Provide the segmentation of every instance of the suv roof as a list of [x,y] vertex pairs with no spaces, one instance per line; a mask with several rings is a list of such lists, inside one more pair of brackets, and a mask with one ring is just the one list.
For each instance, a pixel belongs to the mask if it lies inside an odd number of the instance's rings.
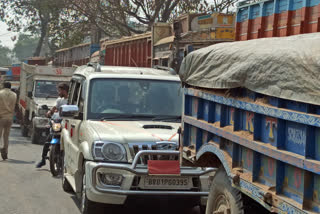
[[85,76],[91,78],[100,78],[104,77],[123,78],[124,76],[130,78],[136,78],[138,77],[144,79],[146,78],[151,79],[161,79],[180,80],[177,74],[173,74],[173,72],[168,70],[157,69],[151,68],[137,67],[115,66],[101,66],[97,69],[94,65],[85,65],[80,67],[76,70],[74,74],[79,75]]

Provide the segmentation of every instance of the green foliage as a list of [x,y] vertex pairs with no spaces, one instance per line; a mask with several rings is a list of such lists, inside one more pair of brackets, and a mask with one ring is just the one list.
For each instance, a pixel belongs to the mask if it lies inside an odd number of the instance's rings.
[[64,6],[64,0],[0,0],[0,18],[8,24],[9,30],[18,32],[23,30],[39,36],[38,44],[34,54],[36,56],[40,55],[41,47],[45,41],[45,37],[49,38],[56,35],[55,34],[51,35],[50,32],[55,32],[57,28],[60,28],[58,19],[59,20],[61,13],[61,11]]
[[83,32],[79,31],[75,31],[77,32],[70,32],[66,33],[64,39],[60,41],[62,43],[58,46],[61,48],[66,48],[74,46],[79,44],[83,42],[85,36]]
[[10,49],[4,46],[3,47],[0,43],[0,67],[3,66],[7,66],[11,64],[11,61],[12,53]]
[[25,34],[20,34],[18,38],[18,40],[13,49],[13,53],[14,52],[16,57],[21,61],[33,56],[33,54],[35,51],[38,44],[39,38]]
[[[89,23],[95,25],[108,36],[112,37],[128,35],[132,33],[142,33],[146,30],[150,30],[154,22],[168,22],[184,13],[197,13],[220,12],[228,12],[229,8],[232,7],[237,0],[156,0],[102,0],[66,0],[69,13],[73,15],[74,18],[89,20]],[[145,30],[138,29],[127,23],[134,22],[138,25],[145,25]]]
[[90,32],[94,35],[98,35],[92,37],[94,42],[99,40],[99,32],[103,32],[107,36],[111,38],[129,35],[133,33],[142,33],[150,29],[154,22],[167,22],[184,13],[226,12],[239,0],[0,0],[0,19],[7,23],[10,31],[25,31],[30,32],[35,36],[39,37],[38,44],[34,52],[34,56],[38,56],[44,43],[48,45],[52,53],[57,49],[72,46],[81,43]]

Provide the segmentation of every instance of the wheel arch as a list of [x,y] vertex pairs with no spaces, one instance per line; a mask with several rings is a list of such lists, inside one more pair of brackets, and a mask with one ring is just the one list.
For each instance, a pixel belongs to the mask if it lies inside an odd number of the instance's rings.
[[81,193],[82,183],[83,170],[83,166],[85,162],[85,159],[83,154],[81,153],[83,152],[79,152],[78,163],[77,169],[75,175],[75,179],[76,191],[75,191],[79,198],[79,194]]
[[[60,150],[63,150],[64,152],[65,141],[69,140],[65,138],[68,138],[69,134],[69,133],[64,127],[61,132],[60,142],[61,146],[60,144]],[[70,141],[70,138],[69,139]]]
[[86,141],[85,141],[81,143],[79,147],[79,155],[82,155],[84,159],[88,160],[92,160],[92,154],[90,152],[90,147],[88,142]]
[[218,168],[223,167],[225,170],[228,176],[232,177],[231,169],[230,167],[232,166],[229,166],[227,158],[231,159],[230,157],[226,157],[224,153],[218,148],[214,146],[209,144],[204,144],[199,150],[196,155],[197,165],[205,167],[214,167]]

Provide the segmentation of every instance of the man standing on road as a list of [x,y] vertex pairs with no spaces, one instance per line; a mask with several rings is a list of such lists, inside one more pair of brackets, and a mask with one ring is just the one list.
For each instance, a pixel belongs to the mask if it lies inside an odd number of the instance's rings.
[[11,91],[11,83],[5,81],[4,85],[4,89],[0,90],[0,139],[2,140],[3,146],[0,151],[2,159],[4,160],[8,159],[8,151],[9,137],[10,131],[12,124],[15,108],[17,96],[14,92]]
[[[46,115],[47,117],[51,117],[54,113],[54,112],[59,111],[60,107],[63,105],[67,104],[68,98],[69,85],[66,83],[60,83],[57,88],[59,96],[56,101],[56,105],[52,107],[53,108],[49,110]],[[48,141],[44,144],[42,154],[42,159],[36,166],[36,168],[40,168],[46,164],[46,160],[50,145],[50,138],[48,138]]]

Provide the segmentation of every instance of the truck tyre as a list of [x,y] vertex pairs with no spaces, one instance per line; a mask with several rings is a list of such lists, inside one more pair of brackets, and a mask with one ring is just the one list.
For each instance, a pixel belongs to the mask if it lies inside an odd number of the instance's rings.
[[216,173],[213,179],[207,203],[206,214],[220,213],[244,214],[244,209],[242,196],[241,192],[231,186],[231,182],[229,178],[224,169],[224,168],[220,167]]
[[31,140],[32,144],[38,144],[40,143],[40,139],[39,130],[37,128],[33,128],[31,132]]
[[21,113],[22,117],[21,115],[21,128],[22,136],[24,137],[28,137],[28,131],[29,133],[28,126],[28,117],[29,113],[30,112],[26,111],[24,117]]
[[64,191],[69,193],[73,191],[72,187],[68,181],[65,176],[65,171],[66,173],[64,162],[64,151],[61,152],[61,156],[62,172],[62,177],[61,175],[62,181],[62,187]]
[[95,214],[98,207],[98,203],[91,201],[87,198],[86,191],[86,180],[85,163],[83,166],[82,187],[81,190],[81,199],[80,208],[81,214]]
[[28,130],[26,126],[25,126],[23,122],[22,122],[20,126],[21,126],[21,133],[23,137],[28,137]]

